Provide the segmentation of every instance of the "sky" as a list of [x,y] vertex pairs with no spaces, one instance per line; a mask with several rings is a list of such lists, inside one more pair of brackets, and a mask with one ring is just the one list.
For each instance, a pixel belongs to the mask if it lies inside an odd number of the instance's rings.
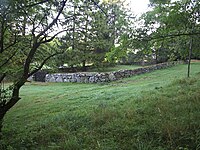
[[139,15],[144,12],[147,11],[148,6],[149,2],[149,0],[128,0],[126,1],[130,2],[129,8],[130,7],[132,12],[136,15]]
[[[149,0],[126,0],[126,2],[130,2],[130,5],[129,6],[134,14],[136,15],[140,15],[142,13],[146,12],[148,8]],[[171,2],[174,2],[179,0],[171,0]]]

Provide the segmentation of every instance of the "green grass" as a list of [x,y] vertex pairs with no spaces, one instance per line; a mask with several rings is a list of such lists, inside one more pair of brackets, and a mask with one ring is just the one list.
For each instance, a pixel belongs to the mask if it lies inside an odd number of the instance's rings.
[[110,67],[102,68],[98,70],[99,69],[92,69],[88,71],[93,72],[100,72],[98,71],[103,72],[111,72],[121,70],[125,70],[125,69],[129,70],[133,70],[134,69],[143,67],[144,66],[134,65],[115,65],[114,67]]
[[124,79],[115,82],[100,84],[83,84],[61,83],[28,83],[22,88],[21,93],[22,98],[7,114],[4,121],[3,136],[0,149],[51,149],[55,150],[59,149],[80,150],[84,149],[113,150],[123,149],[140,150],[164,150],[171,149],[175,150],[200,149],[200,68],[200,63],[193,63],[191,76],[190,80],[186,78],[187,65],[179,65],[174,67]]

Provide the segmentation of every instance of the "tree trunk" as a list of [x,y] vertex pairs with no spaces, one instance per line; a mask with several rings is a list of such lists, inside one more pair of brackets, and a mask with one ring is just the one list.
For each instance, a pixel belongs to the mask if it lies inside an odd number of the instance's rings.
[[11,108],[20,100],[19,93],[19,91],[21,87],[25,82],[22,80],[18,82],[14,85],[14,88],[12,92],[12,96],[7,103],[1,105],[0,108],[0,133],[1,135],[3,124],[3,120],[5,115],[9,110]]
[[82,71],[87,71],[86,66],[86,61],[84,61],[86,60],[82,61]]
[[6,113],[1,113],[2,107],[1,109],[2,106],[1,105],[3,105],[3,100],[2,102],[1,96],[2,92],[1,94],[3,87],[2,88],[3,80],[4,79],[6,75],[4,74],[0,76],[0,138],[1,140],[1,133],[3,125],[3,118],[5,114]]
[[156,49],[155,52],[155,56],[156,64],[160,63],[158,61],[158,50],[160,49]]
[[188,71],[187,76],[189,79],[190,75],[191,61],[192,50],[193,38],[191,37],[189,49],[189,53],[188,64]]
[[5,113],[1,113],[0,111],[0,138],[1,140],[1,135],[3,124],[3,119],[5,115]]
[[1,76],[0,74],[0,82],[1,84],[6,76],[6,74],[4,72]]
[[73,18],[73,34],[72,41],[73,39],[72,44],[72,49],[74,52],[75,46],[75,30],[76,26],[75,23],[76,19],[75,16],[76,18],[75,14],[76,10],[76,6],[74,2]]

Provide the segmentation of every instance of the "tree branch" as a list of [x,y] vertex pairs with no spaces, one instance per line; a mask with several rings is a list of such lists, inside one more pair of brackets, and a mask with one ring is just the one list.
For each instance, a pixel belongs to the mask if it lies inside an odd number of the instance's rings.
[[0,69],[1,68],[9,62],[15,55],[17,51],[17,49],[4,63],[0,65]]
[[42,63],[41,63],[39,67],[36,67],[38,68],[34,70],[28,74],[28,77],[32,76],[34,74],[41,69],[46,62],[51,58],[59,54],[65,53],[63,52],[58,52],[56,53],[55,53],[51,55],[44,59]]
[[48,2],[48,0],[45,0],[35,3],[24,6],[27,7],[33,7],[40,4],[44,4],[44,3]]
[[39,38],[40,37],[44,34],[45,34],[45,32],[49,30],[54,24],[56,24],[57,21],[65,6],[67,0],[64,0],[62,6],[59,11],[56,17],[57,18],[54,18],[52,22],[41,32],[37,35],[38,40]]
[[13,43],[12,43],[5,48],[4,50],[8,49],[13,46],[17,43],[18,43],[17,40],[17,34],[15,32],[14,39]]
[[[64,0],[60,9],[59,10],[58,14],[57,14],[56,18],[54,18],[52,22],[42,31],[33,39],[33,45],[29,53],[24,65],[24,71],[23,76],[24,78],[28,78],[29,71],[30,67],[30,64],[34,56],[36,51],[38,48],[42,43],[42,41],[38,41],[42,35],[44,35],[46,31],[48,31],[57,21],[65,6],[67,0]],[[48,40],[49,43],[52,40]],[[51,39],[53,39],[52,37]]]
[[144,41],[158,40],[158,39],[173,38],[183,36],[189,36],[196,35],[200,35],[200,32],[192,32],[194,33],[190,32],[192,33],[185,33],[171,34],[156,36],[149,37],[145,38],[147,37],[143,38],[139,37],[137,38],[140,39]]
[[105,12],[98,4],[96,4],[98,3],[93,0],[91,0],[94,4],[96,6],[103,12],[106,17],[108,17],[108,16]]
[[[68,30],[63,30],[58,32],[48,39],[46,39],[47,37],[45,36],[40,41],[41,44],[47,43],[53,40],[57,35],[65,31],[68,31]],[[45,39],[45,40],[44,39]],[[44,40],[44,41],[43,41]]]

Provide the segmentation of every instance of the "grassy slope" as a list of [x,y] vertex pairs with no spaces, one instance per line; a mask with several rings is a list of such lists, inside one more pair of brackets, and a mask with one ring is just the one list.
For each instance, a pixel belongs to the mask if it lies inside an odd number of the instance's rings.
[[[186,75],[186,65],[181,65],[171,68],[129,78],[120,81],[104,84],[82,84],[60,83],[34,83],[25,85],[21,92],[22,100],[6,115],[3,132],[4,136],[2,142],[9,149],[82,149],[139,149],[143,150],[148,149],[182,149],[180,148],[196,149],[200,148],[200,111],[200,63],[194,63],[192,66],[192,76],[194,77],[189,80],[183,79]],[[4,150],[6,147],[0,147]]]

